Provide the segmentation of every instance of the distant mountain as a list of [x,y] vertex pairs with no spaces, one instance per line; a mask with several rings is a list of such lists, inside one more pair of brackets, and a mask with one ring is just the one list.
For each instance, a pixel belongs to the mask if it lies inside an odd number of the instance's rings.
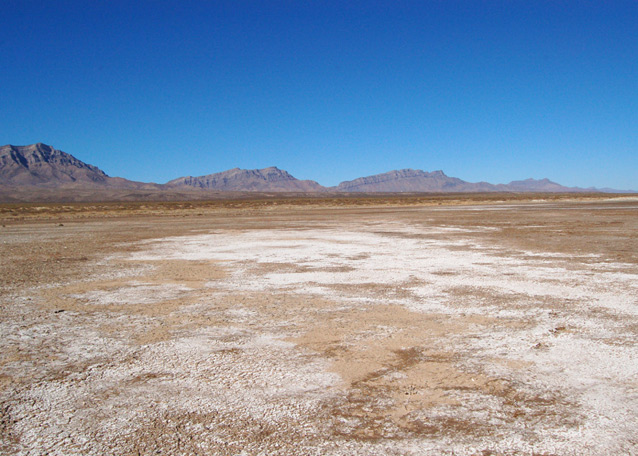
[[257,192],[322,193],[327,192],[358,193],[499,192],[590,192],[633,193],[609,189],[566,187],[546,179],[530,179],[495,185],[485,182],[472,183],[448,176],[442,171],[429,172],[411,169],[397,170],[344,182],[335,187],[326,188],[314,181],[297,179],[285,171],[274,167],[252,170],[235,168],[227,171],[196,177],[189,176],[172,180],[163,185],[151,183],[136,182],[117,177],[111,177],[95,166],[85,163],[71,155],[44,144],[40,143],[26,146],[15,146],[9,145],[0,147],[0,201],[59,200],[85,200],[114,199],[124,200],[147,199],[197,199],[209,197],[225,197],[243,192]]
[[506,185],[500,184],[495,186],[497,191],[524,192],[556,193],[567,192],[589,192],[593,191],[576,187],[565,187],[546,178],[544,179],[538,180],[530,178],[525,180],[513,181]]
[[130,181],[126,179],[115,177],[110,177],[100,169],[95,166],[85,163],[69,154],[42,143],[38,143],[33,145],[21,146],[8,145],[0,147],[0,184],[9,187],[80,188],[101,187],[130,189],[153,188],[158,188],[157,184],[152,184]]
[[334,190],[341,192],[359,192],[363,193],[380,192],[481,192],[496,191],[494,185],[484,182],[470,183],[457,178],[447,176],[441,171],[426,172],[421,170],[402,169],[340,183]]
[[22,186],[53,186],[66,183],[78,183],[105,184],[108,177],[103,171],[96,167],[85,163],[68,154],[41,143],[25,146],[15,146],[9,145],[0,147],[0,179],[4,184]]
[[491,184],[486,182],[470,183],[457,178],[448,176],[442,171],[425,172],[421,170],[403,169],[361,178],[350,181],[343,182],[333,189],[340,192],[383,193],[411,192],[409,193],[428,192],[538,192],[587,192],[598,191],[594,189],[583,189],[575,187],[566,187],[546,179],[539,180],[531,179],[519,181],[513,181],[508,184]]
[[170,187],[192,187],[211,190],[226,191],[275,192],[325,192],[326,188],[314,181],[308,180],[298,180],[287,172],[274,167],[264,168],[265,169],[249,170],[237,168],[222,172],[196,177],[188,176],[169,181],[166,185]]

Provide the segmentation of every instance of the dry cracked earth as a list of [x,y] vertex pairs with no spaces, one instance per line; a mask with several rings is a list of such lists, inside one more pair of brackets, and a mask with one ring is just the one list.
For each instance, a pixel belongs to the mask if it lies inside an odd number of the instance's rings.
[[638,453],[638,198],[616,198],[596,201],[531,201],[437,206],[311,207],[288,206],[156,212],[152,214],[73,216],[66,213],[13,217],[5,211],[0,235],[0,453],[10,455],[625,455]]

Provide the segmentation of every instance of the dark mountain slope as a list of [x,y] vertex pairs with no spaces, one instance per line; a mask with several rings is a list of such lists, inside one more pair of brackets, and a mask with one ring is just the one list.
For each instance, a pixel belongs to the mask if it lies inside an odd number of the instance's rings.
[[126,179],[117,177],[110,177],[100,169],[95,166],[85,163],[69,154],[42,143],[38,143],[33,145],[21,146],[8,145],[0,147],[0,184],[9,187],[77,188],[99,188],[103,187],[127,189],[158,189],[162,187],[156,184],[130,181]]

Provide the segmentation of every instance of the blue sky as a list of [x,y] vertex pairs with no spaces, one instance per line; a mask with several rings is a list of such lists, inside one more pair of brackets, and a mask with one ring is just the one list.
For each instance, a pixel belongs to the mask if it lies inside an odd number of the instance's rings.
[[300,179],[314,179],[324,185],[401,168],[436,170],[470,181],[508,182],[517,179],[546,177],[567,185],[638,189],[638,1],[426,1],[261,1],[64,1],[1,0],[0,5],[0,144],[24,145],[42,141],[101,168],[110,175],[160,183],[179,176],[208,174],[236,167],[252,169],[278,165]]

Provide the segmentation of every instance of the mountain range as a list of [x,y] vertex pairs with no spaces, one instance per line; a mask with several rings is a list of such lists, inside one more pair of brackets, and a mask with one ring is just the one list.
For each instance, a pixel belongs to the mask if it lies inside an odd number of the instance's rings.
[[10,195],[21,189],[76,190],[104,190],[108,189],[155,192],[159,195],[167,191],[183,191],[186,198],[196,192],[270,192],[305,193],[371,193],[488,192],[621,192],[609,189],[566,187],[546,179],[530,179],[502,184],[493,184],[485,182],[471,183],[455,177],[449,177],[442,170],[430,172],[411,169],[396,170],[343,182],[335,187],[325,187],[314,181],[297,179],[285,171],[275,167],[253,170],[235,169],[196,177],[190,176],[177,178],[164,184],[137,182],[118,177],[111,177],[95,166],[87,164],[69,154],[42,143],[25,146],[15,146],[9,145],[0,147],[0,194]]

